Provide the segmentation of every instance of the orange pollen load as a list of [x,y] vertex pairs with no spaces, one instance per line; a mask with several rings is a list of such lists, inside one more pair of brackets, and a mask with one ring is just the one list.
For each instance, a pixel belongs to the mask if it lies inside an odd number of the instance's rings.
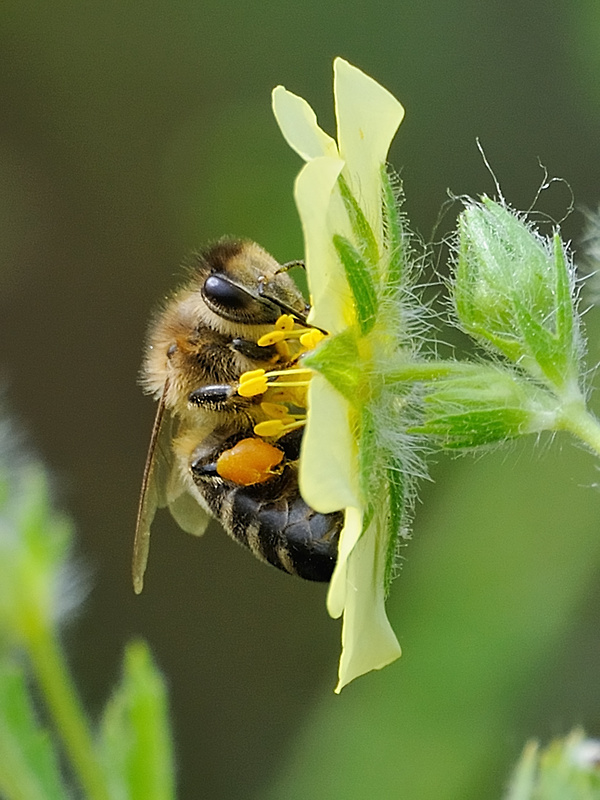
[[281,450],[259,438],[247,438],[240,441],[233,447],[223,452],[219,457],[216,464],[217,473],[224,479],[243,486],[248,486],[265,482],[273,476],[273,468],[280,464],[284,455]]

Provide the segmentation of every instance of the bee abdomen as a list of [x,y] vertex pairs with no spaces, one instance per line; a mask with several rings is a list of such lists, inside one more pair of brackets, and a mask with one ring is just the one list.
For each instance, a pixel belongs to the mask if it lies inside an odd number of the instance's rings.
[[336,563],[337,545],[343,519],[341,512],[326,515],[315,512],[302,499],[296,485],[290,482],[286,492],[278,497],[266,498],[264,485],[257,491],[256,487],[239,487],[229,491],[222,508],[222,520],[229,533],[240,542],[245,545],[258,557],[286,572],[312,581],[329,581]]
[[299,493],[296,466],[288,463],[281,474],[262,484],[247,486],[233,485],[215,476],[207,481],[192,473],[206,503],[228,533],[237,541],[248,548],[258,558],[288,573],[309,580],[325,582],[330,580],[336,561],[338,539],[343,523],[343,512],[320,514],[309,507]]

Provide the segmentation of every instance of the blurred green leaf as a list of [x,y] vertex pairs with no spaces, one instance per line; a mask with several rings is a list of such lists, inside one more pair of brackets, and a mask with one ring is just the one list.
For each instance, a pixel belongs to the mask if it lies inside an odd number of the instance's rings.
[[[597,761],[600,750],[600,744],[586,739],[584,733],[578,729],[564,739],[555,741],[542,751],[534,742],[527,745],[517,766],[505,800],[600,800],[600,772]],[[593,750],[593,761],[586,763],[586,750],[590,744]]]
[[101,741],[112,800],[170,800],[175,797],[173,751],[169,725],[166,688],[162,677],[154,665],[149,650],[144,642],[138,641],[128,645],[125,655],[123,680],[107,704],[101,726]]
[[6,800],[64,800],[68,795],[61,778],[58,759],[48,732],[39,725],[32,707],[23,670],[5,660],[0,663],[0,792]]
[[53,509],[50,501],[47,477],[40,464],[31,463],[16,470],[9,481],[7,499],[0,508],[0,639],[8,637],[18,642],[28,638],[40,625],[51,627],[64,611],[69,602],[69,587],[64,585],[61,576],[70,543],[72,530],[67,518]]

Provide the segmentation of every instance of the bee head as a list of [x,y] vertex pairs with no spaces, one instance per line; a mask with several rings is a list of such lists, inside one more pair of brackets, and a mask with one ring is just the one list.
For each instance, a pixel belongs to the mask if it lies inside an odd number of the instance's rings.
[[273,325],[282,313],[291,313],[301,320],[305,319],[306,305],[301,294],[289,276],[281,272],[281,268],[277,261],[258,245],[250,241],[222,240],[203,254],[200,262],[201,294],[208,308],[221,319],[239,324],[262,325]]

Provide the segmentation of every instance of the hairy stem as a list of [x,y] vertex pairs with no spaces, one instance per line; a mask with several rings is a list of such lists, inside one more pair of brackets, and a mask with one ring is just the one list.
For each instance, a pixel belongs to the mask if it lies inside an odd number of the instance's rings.
[[586,409],[585,405],[582,399],[565,405],[561,411],[558,423],[557,428],[569,431],[583,442],[598,455],[600,456],[600,421]]

